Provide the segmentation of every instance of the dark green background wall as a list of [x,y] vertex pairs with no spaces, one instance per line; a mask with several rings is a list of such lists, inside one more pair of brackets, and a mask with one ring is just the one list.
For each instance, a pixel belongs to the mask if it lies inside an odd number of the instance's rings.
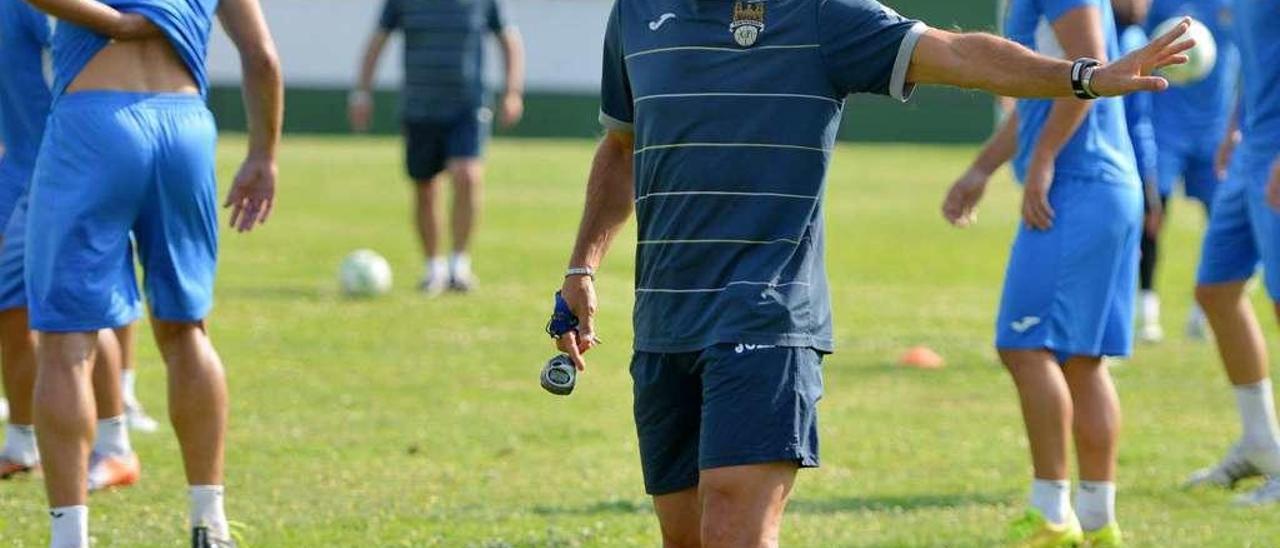
[[[850,99],[841,133],[841,139],[867,141],[965,142],[980,141],[990,133],[993,117],[990,97],[984,94],[944,88],[925,88],[917,91],[911,102],[905,105],[884,97],[856,96]],[[595,96],[533,91],[526,98],[526,119],[517,129],[498,133],[520,137],[593,137],[601,132],[596,117],[598,102]],[[346,89],[291,86],[287,93],[286,131],[298,133],[346,133]],[[909,17],[919,18],[938,28],[993,31],[995,15],[994,3],[987,1],[953,0],[885,0],[887,4]],[[210,95],[210,105],[224,130],[243,130],[245,122],[238,88],[215,86]],[[374,132],[391,133],[398,131],[395,93],[379,92]]]

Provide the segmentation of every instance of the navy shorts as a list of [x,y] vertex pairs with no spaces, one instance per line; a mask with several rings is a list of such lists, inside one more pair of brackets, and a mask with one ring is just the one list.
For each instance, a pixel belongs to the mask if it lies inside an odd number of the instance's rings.
[[493,111],[484,107],[476,109],[468,109],[461,115],[447,120],[407,120],[404,124],[406,153],[405,157],[408,174],[416,183],[428,183],[445,170],[449,161],[456,159],[473,159],[481,157],[490,132]]
[[696,352],[671,354],[635,352],[630,370],[634,381],[634,409],[646,492],[655,496],[682,491],[699,485],[699,471],[722,467],[788,461],[805,468],[819,466],[819,447],[816,406],[824,390],[821,371],[822,354],[812,348],[722,344]]

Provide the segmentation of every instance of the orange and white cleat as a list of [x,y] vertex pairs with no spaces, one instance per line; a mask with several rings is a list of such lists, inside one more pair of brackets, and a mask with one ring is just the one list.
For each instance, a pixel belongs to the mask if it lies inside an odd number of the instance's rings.
[[125,456],[109,456],[91,455],[88,478],[88,491],[94,491],[131,486],[139,480],[141,475],[141,465],[136,453],[131,453]]
[[11,460],[7,457],[0,457],[0,480],[6,480],[13,479],[17,477],[37,472],[39,468],[39,464],[24,464]]

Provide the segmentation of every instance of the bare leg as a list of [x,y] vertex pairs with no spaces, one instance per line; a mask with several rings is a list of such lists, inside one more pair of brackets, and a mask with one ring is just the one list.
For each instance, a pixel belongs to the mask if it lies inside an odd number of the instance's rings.
[[1231,383],[1236,386],[1254,384],[1268,378],[1268,357],[1263,334],[1251,304],[1245,294],[1246,281],[1221,284],[1201,285],[1196,288],[1196,299],[1204,311],[1213,331],[1219,354]]
[[699,548],[701,544],[700,530],[701,524],[701,505],[697,488],[692,488],[680,492],[654,497],[654,504],[662,532],[664,548]]
[[1013,377],[1020,397],[1022,412],[1030,446],[1035,477],[1044,480],[1068,480],[1068,452],[1069,434],[1073,418],[1071,395],[1062,371],[1052,354],[1046,351],[1000,350],[1000,357]]
[[1107,367],[1098,358],[1072,357],[1063,369],[1072,399],[1074,412],[1074,434],[1080,479],[1084,481],[1111,482],[1115,480],[1118,451],[1118,441],[1121,425],[1121,414],[1119,400]]
[[188,485],[223,485],[223,461],[227,415],[227,391],[222,364],[209,339],[202,323],[181,323],[152,319],[155,338],[168,370],[170,417],[181,447]]
[[134,329],[136,324],[130,324],[125,326],[114,329],[114,334],[119,346],[120,350],[121,365],[120,366],[121,372],[135,369],[135,344]]
[[423,253],[425,257],[429,259],[439,256],[439,235],[441,231],[439,189],[441,176],[431,181],[418,181],[416,185],[416,194],[415,215],[416,225]]
[[5,395],[9,401],[11,424],[29,426],[33,424],[32,398],[34,393],[37,371],[35,349],[35,336],[29,329],[27,310],[23,307],[0,312],[0,361],[3,367],[3,379]]
[[468,253],[474,230],[479,220],[481,208],[484,173],[484,163],[479,159],[456,159],[449,162],[448,171],[453,182],[453,202],[451,216],[451,224],[453,243],[453,253]]
[[58,507],[84,505],[86,501],[88,456],[95,430],[94,417],[94,402],[91,379],[98,337],[96,332],[78,333],[43,333],[39,335],[37,349],[38,370],[34,403],[35,425],[39,433],[37,438],[45,472],[45,481],[50,507]]
[[122,351],[115,334],[112,330],[105,329],[98,332],[96,358],[92,376],[93,391],[96,404],[96,419],[102,419],[118,417],[124,414],[124,403],[121,388],[121,380],[120,376]]
[[701,537],[705,547],[778,547],[782,517],[796,477],[797,465],[791,462],[776,462],[765,464],[727,467],[705,470],[700,475],[699,493],[702,503]]

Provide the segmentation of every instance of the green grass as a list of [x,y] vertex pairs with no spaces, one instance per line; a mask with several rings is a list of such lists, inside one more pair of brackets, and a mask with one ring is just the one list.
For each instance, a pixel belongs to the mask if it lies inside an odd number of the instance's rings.
[[[538,389],[536,375],[553,348],[542,330],[574,234],[592,147],[587,141],[502,141],[493,146],[485,223],[474,255],[483,286],[476,296],[424,300],[412,288],[422,265],[408,225],[409,186],[401,177],[399,145],[391,139],[292,139],[283,148],[278,213],[259,234],[226,234],[212,334],[229,370],[233,402],[228,485],[230,516],[247,524],[250,546],[654,546],[658,528],[642,489],[630,407],[628,361],[633,229],[620,238],[600,277],[602,335],[611,342],[592,355],[591,366],[573,397],[555,398]],[[992,321],[1017,208],[1016,187],[1003,176],[994,183],[979,225],[967,231],[950,230],[936,213],[944,189],[966,164],[972,148],[905,146],[844,146],[836,153],[828,198],[829,254],[839,351],[825,362],[827,391],[822,407],[823,468],[802,473],[783,532],[787,546],[991,546],[1022,506],[1030,466],[1013,388],[991,351]],[[1280,539],[1275,510],[1233,510],[1225,493],[1185,493],[1176,488],[1186,473],[1219,457],[1236,435],[1233,401],[1210,346],[1182,341],[1179,330],[1187,309],[1203,216],[1181,200],[1175,207],[1162,277],[1170,342],[1145,348],[1115,372],[1127,414],[1121,469],[1120,516],[1135,546],[1265,546]],[[185,493],[175,440],[168,430],[133,438],[144,462],[144,480],[136,488],[93,496],[92,528],[98,547],[178,546],[185,535]],[[0,546],[42,546],[47,520],[39,482],[0,483]],[[398,277],[393,295],[375,301],[346,301],[336,290],[336,267],[346,251],[371,246],[388,257]],[[164,415],[163,374],[152,344],[141,339],[141,392],[155,414]],[[950,361],[941,371],[902,370],[893,365],[897,353],[913,344],[930,344]],[[222,180],[228,181],[245,143],[232,137],[222,148]]]

